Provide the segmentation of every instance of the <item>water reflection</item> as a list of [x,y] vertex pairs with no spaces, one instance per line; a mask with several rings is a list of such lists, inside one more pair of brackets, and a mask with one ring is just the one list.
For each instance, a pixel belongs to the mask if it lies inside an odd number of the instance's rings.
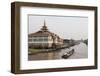
[[71,46],[71,50],[73,47],[75,50],[74,54],[68,58],[71,59],[75,59],[84,58],[88,58],[88,46],[86,44],[82,43],[78,44],[80,45],[76,45],[72,47]]
[[33,55],[29,55],[28,58],[30,60],[47,60],[58,59],[62,59],[62,55],[67,52],[73,49],[75,50],[74,54],[69,57],[68,59],[73,59],[86,58],[88,57],[88,48],[86,44],[82,43],[79,44],[69,48],[64,49],[57,51],[52,52],[40,53]]

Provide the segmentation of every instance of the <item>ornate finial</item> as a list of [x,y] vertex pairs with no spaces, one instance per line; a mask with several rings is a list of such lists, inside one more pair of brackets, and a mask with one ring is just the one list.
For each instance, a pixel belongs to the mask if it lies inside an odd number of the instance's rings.
[[48,30],[44,19],[44,26],[40,29],[43,31],[47,31]]
[[44,26],[46,26],[45,19],[44,21]]

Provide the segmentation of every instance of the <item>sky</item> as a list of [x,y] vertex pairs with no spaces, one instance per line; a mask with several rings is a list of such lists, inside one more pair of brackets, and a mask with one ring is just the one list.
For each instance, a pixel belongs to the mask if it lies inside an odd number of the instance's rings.
[[39,31],[44,24],[44,20],[45,21],[47,28],[48,26],[49,31],[50,31],[56,34],[62,38],[65,39],[76,39],[74,40],[87,39],[88,37],[88,17],[80,17],[76,16],[78,17],[72,16],[50,16],[50,15],[48,16],[44,15],[46,16],[42,15],[29,15],[28,18],[28,27],[29,25],[28,29],[28,33],[33,33]]

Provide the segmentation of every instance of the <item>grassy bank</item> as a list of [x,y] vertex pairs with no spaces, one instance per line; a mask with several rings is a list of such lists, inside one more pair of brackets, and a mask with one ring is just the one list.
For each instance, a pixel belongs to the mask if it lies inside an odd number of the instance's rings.
[[41,49],[36,49],[32,48],[34,49],[30,48],[28,50],[29,53],[36,53],[41,52]]

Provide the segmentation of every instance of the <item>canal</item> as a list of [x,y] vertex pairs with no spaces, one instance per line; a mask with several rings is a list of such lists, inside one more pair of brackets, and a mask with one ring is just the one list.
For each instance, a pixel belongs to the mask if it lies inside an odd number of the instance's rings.
[[51,60],[58,59],[62,59],[62,55],[67,52],[73,49],[76,51],[72,54],[74,55],[72,55],[67,59],[75,59],[88,58],[88,46],[86,44],[82,43],[79,44],[74,46],[73,46],[69,48],[64,49],[56,51],[48,52],[39,53],[31,55],[28,55],[28,60]]

